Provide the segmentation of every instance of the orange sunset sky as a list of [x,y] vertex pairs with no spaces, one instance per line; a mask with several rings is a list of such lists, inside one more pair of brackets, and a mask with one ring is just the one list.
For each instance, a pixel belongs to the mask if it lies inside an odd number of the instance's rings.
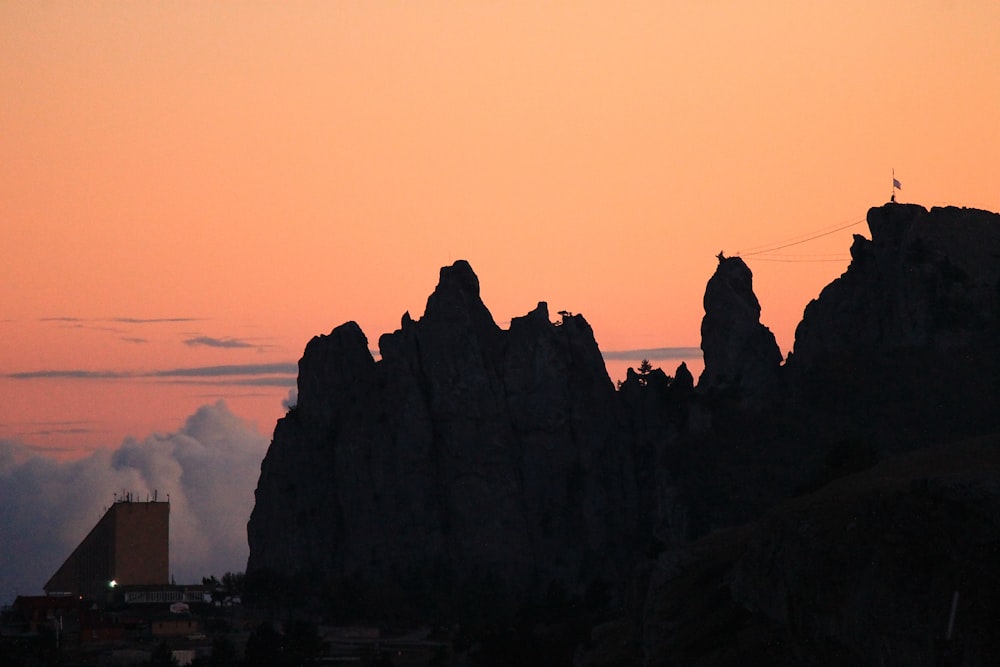
[[[483,299],[501,327],[545,299],[551,309],[582,313],[592,325],[614,380],[644,355],[670,373],[691,351],[640,352],[699,346],[702,297],[719,251],[746,254],[767,324],[787,354],[805,304],[847,267],[852,233],[868,234],[864,213],[889,199],[894,168],[901,201],[1000,210],[1000,3],[990,0],[744,1],[722,2],[0,2],[0,439],[62,459],[176,428],[201,406],[221,400],[267,436],[294,382],[294,366],[309,338],[351,319],[359,322],[375,352],[380,334],[396,329],[405,310],[418,318],[444,264],[467,258],[480,278]],[[759,256],[748,253],[836,229],[813,241]]]

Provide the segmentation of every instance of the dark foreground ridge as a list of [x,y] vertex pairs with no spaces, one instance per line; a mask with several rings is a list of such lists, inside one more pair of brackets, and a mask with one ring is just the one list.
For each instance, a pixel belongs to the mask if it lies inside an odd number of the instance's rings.
[[783,363],[772,334],[761,324],[750,270],[740,258],[722,258],[706,289],[702,332],[705,369],[697,385],[683,364],[671,377],[659,370],[631,372],[616,392],[608,377],[592,331],[582,316],[564,313],[553,323],[544,303],[501,330],[480,299],[478,279],[464,260],[445,268],[420,320],[404,315],[399,330],[381,337],[377,363],[361,330],[352,321],[310,341],[299,364],[299,404],[279,421],[261,471],[249,532],[248,587],[256,586],[258,602],[348,622],[460,624],[481,629],[459,656],[469,664],[909,664],[996,664],[1000,645],[994,638],[1000,586],[990,564],[1000,553],[1000,414],[1000,215],[976,210],[890,204],[868,212],[871,241],[856,235],[849,269],[807,306],[790,357]]

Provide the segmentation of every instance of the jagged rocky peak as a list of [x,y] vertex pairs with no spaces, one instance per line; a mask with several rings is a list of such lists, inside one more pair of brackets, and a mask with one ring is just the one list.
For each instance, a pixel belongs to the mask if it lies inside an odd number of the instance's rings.
[[478,330],[485,332],[499,329],[480,297],[480,287],[478,278],[469,263],[464,260],[458,260],[452,266],[441,267],[438,285],[427,301],[424,318],[446,322],[453,322],[457,320],[467,321]]
[[844,274],[825,288],[817,299],[808,304],[797,330],[789,367],[802,371],[812,367],[817,361],[836,359],[845,355],[872,356],[896,351],[945,350],[973,343],[979,335],[997,326],[1000,308],[1000,215],[982,210],[950,207],[926,209],[920,206],[891,203],[870,209],[867,216],[871,239],[856,235],[851,250],[852,262]]
[[351,392],[359,381],[373,373],[375,362],[368,348],[368,340],[356,322],[351,321],[335,328],[330,334],[316,336],[309,342],[299,363],[297,408],[308,411],[315,409],[320,410],[333,399],[346,392]]
[[675,394],[685,397],[689,396],[693,392],[694,386],[694,381],[693,376],[687,366],[686,362],[682,362],[676,369],[673,381],[671,386]]
[[760,305],[752,289],[752,272],[740,257],[725,257],[720,253],[718,267],[707,285],[704,297],[705,315],[701,324],[702,345],[705,367],[699,379],[698,390],[706,395],[725,395],[754,400],[765,398],[775,392],[779,385],[779,372],[782,356],[772,332],[760,322]]
[[479,281],[467,261],[441,269],[440,278],[419,321],[404,313],[399,329],[380,338],[381,361],[373,362],[362,331],[351,322],[311,341],[300,363],[300,406],[278,422],[261,473],[248,532],[250,549],[247,573],[271,571],[321,582],[335,590],[339,582],[361,582],[367,593],[400,595],[417,605],[469,595],[478,585],[491,589],[495,604],[542,591],[555,581],[567,590],[579,592],[598,581],[615,582],[646,549],[630,442],[593,332],[582,316],[562,313],[561,322],[551,323],[544,301],[523,317],[514,317],[509,330],[499,329],[479,295]]

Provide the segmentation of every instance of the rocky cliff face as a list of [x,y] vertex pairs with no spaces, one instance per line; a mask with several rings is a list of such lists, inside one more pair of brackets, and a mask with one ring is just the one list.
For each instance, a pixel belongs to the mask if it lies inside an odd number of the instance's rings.
[[[603,664],[855,667],[860,665],[993,665],[1000,654],[1000,641],[993,629],[1000,597],[1000,582],[992,574],[1000,523],[1000,485],[997,482],[1000,448],[996,437],[951,444],[909,454],[836,482],[815,493],[776,506],[757,521],[743,526],[720,530],[679,550],[662,553],[638,578],[644,587],[636,599],[638,620],[634,636],[621,632],[616,645],[600,647],[613,656]],[[621,633],[640,647],[641,660],[622,650]]]
[[[377,591],[382,611],[410,603],[422,614],[454,605],[461,595],[480,609],[528,600],[555,590],[578,596],[608,583],[625,593],[632,616],[601,628],[601,637],[577,653],[578,664],[936,664],[995,664],[1000,648],[990,634],[999,594],[989,564],[1000,538],[996,433],[1000,432],[1000,216],[986,212],[889,204],[868,212],[872,240],[855,237],[850,268],[807,307],[790,358],[783,366],[773,335],[763,326],[749,268],[739,258],[722,258],[706,289],[702,331],[705,368],[697,387],[683,365],[672,379],[660,371],[629,374],[616,393],[586,320],[566,314],[553,323],[544,303],[502,330],[479,298],[479,281],[465,261],[445,268],[420,320],[404,315],[399,330],[380,338],[381,360],[375,361],[357,324],[347,323],[309,342],[299,366],[299,404],[278,422],[261,474],[250,524],[248,575],[279,572],[337,594]],[[941,640],[952,595],[958,589],[962,639]],[[985,434],[981,442],[913,451]]]
[[851,250],[852,262],[845,274],[826,287],[806,308],[796,332],[794,350],[788,366],[806,370],[822,361],[844,356],[887,354],[899,350],[932,350],[940,352],[970,344],[983,332],[996,327],[1000,312],[1000,215],[985,211],[950,207],[927,210],[917,205],[890,204],[869,210],[867,218],[872,240],[856,235]]
[[489,587],[503,598],[530,595],[556,582],[571,592],[622,576],[645,544],[632,451],[592,329],[581,316],[566,315],[553,324],[544,303],[502,331],[479,298],[479,281],[468,264],[462,261],[445,268],[420,320],[404,315],[400,329],[380,338],[381,361],[374,362],[361,329],[351,322],[309,342],[299,366],[299,404],[279,421],[263,465],[248,530],[250,549],[248,573],[267,571],[296,574],[332,584],[352,578],[372,589],[401,591],[400,596],[443,595],[462,588]]
[[[781,370],[784,388],[761,410],[715,404],[713,431],[689,442],[699,456],[668,459],[691,507],[709,506],[713,526],[701,539],[665,552],[637,570],[636,641],[645,664],[738,665],[993,664],[1000,652],[991,630],[999,587],[987,564],[1000,537],[1000,489],[997,484],[1000,381],[1000,216],[984,211],[891,204],[868,211],[871,240],[855,236],[850,268],[810,303],[796,332],[794,352]],[[752,331],[755,304],[743,298],[727,309],[744,312],[742,330]],[[956,590],[956,622],[952,638],[945,636]],[[712,354],[705,338],[706,383]],[[710,289],[706,291],[706,323],[709,319]],[[718,348],[734,340],[723,334]]]
[[806,658],[820,646],[835,647],[842,657],[831,664],[979,665],[996,664],[1000,641],[992,629],[1000,602],[1000,582],[989,573],[997,555],[997,537],[1000,533],[1000,451],[994,438],[913,453],[837,483],[765,516],[751,533],[730,580],[733,597],[743,608],[777,627],[787,628],[788,653]]
[[774,395],[779,387],[779,372],[782,356],[772,333],[760,321],[760,305],[752,289],[752,273],[740,257],[723,258],[720,253],[718,269],[708,282],[704,297],[705,315],[701,324],[702,345],[705,367],[699,379],[698,388],[701,393],[718,396],[734,396],[746,399],[763,399]]
[[995,405],[1000,364],[1000,232],[1000,215],[975,209],[935,208],[928,210],[915,205],[889,204],[868,211],[871,241],[856,235],[851,249],[852,261],[846,273],[826,287],[807,307],[796,332],[794,349],[785,365],[789,386],[804,406],[816,413],[821,429],[857,433],[874,441],[882,451],[898,451],[947,438],[985,433],[1000,425]]

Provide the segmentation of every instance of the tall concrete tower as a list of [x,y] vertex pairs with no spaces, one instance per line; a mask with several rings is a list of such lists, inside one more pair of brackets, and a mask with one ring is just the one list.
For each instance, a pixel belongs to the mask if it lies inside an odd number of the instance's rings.
[[95,526],[43,588],[47,594],[63,593],[98,599],[105,596],[112,581],[119,585],[169,585],[169,502],[134,502],[129,494],[111,506]]

